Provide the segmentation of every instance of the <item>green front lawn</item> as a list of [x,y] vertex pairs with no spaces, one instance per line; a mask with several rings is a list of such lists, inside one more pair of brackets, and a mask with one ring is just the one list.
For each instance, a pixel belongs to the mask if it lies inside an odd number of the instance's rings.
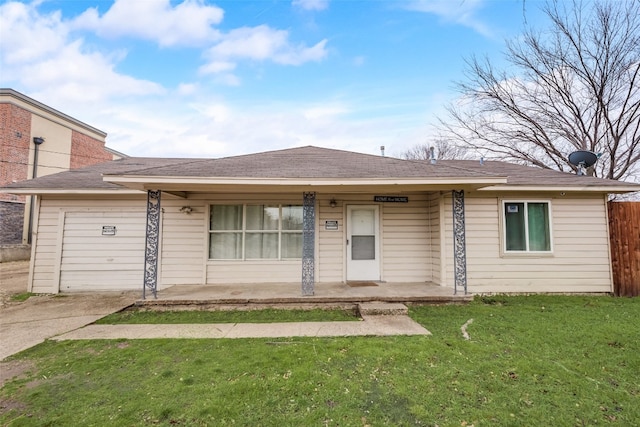
[[295,309],[280,310],[276,309],[269,309],[238,311],[208,311],[204,310],[182,311],[145,311],[134,308],[111,314],[94,323],[101,324],[192,324],[215,323],[265,323],[288,322],[334,321],[355,321],[359,320],[354,310],[340,309],[311,309],[307,310]]
[[[223,425],[264,426],[528,426],[639,425],[640,421],[640,298],[534,296],[530,297],[488,297],[464,306],[428,306],[411,308],[410,315],[432,332],[432,336],[392,337],[257,339],[89,341],[46,342],[13,358],[11,363],[33,366],[23,376],[15,379],[0,390],[0,424],[9,426],[36,425],[113,426],[148,425],[219,426]],[[464,340],[460,327],[473,318],[467,329],[471,340]]]

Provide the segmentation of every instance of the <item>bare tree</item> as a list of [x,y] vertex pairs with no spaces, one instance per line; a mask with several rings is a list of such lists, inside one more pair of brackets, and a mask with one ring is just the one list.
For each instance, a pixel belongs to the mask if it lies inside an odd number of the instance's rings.
[[613,179],[638,179],[640,152],[640,0],[614,1],[595,1],[587,6],[578,0],[571,2],[552,0],[542,8],[551,22],[547,32],[537,32],[528,27],[521,38],[508,42],[505,57],[514,72],[496,70],[488,60],[473,57],[467,61],[466,82],[457,83],[457,88],[463,96],[460,103],[448,106],[449,118],[438,118],[446,137],[473,148],[483,150],[489,156],[563,171],[576,170],[567,160],[568,154],[577,150],[589,150],[602,155],[593,172],[597,176]]
[[455,159],[457,160],[470,159],[471,157],[470,150],[466,147],[455,144],[442,139],[436,139],[431,143],[419,144],[412,147],[401,153],[400,157],[404,159],[421,160],[429,160],[431,157],[430,148],[434,148],[436,158],[439,159],[451,160]]

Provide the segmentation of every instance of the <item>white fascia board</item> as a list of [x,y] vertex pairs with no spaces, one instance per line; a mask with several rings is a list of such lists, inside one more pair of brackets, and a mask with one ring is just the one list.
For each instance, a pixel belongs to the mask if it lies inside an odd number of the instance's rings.
[[481,188],[477,191],[515,191],[550,192],[584,192],[607,193],[623,193],[640,191],[640,185],[620,186],[549,186],[517,185],[495,185]]
[[508,178],[502,177],[446,178],[374,178],[370,179],[354,178],[257,178],[236,177],[230,178],[209,177],[205,178],[183,177],[117,176],[116,175],[102,177],[104,181],[132,187],[156,185],[162,186],[163,184],[180,185],[252,185],[297,186],[355,186],[378,185],[440,185],[444,184],[461,185],[485,185],[506,184]]
[[60,194],[69,195],[93,195],[97,194],[106,195],[110,194],[125,195],[133,195],[146,194],[146,191],[134,190],[127,188],[121,189],[53,189],[30,188],[32,189],[0,189],[0,193],[6,193],[20,195],[42,195],[51,194],[62,195]]

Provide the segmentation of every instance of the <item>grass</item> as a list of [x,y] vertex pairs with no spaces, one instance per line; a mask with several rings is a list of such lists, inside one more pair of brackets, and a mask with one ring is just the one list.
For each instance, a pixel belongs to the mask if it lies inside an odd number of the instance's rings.
[[23,293],[19,293],[11,295],[11,301],[18,302],[23,302],[25,301],[35,294],[28,292],[21,292]]
[[[14,362],[33,366],[24,376],[7,383],[0,393],[0,424],[10,426],[57,425],[143,426],[147,425],[216,426],[232,425],[251,426],[435,426],[529,426],[638,425],[640,421],[640,298],[534,296],[480,298],[466,306],[411,307],[410,315],[432,332],[432,336],[210,340],[49,341],[13,357]],[[467,328],[471,340],[465,340],[459,327],[474,318]]]
[[190,324],[223,323],[264,323],[287,322],[336,321],[355,321],[359,319],[353,310],[339,309],[319,309],[301,310],[297,309],[289,310],[268,309],[240,311],[145,311],[134,309],[130,309],[109,315],[97,321],[96,324]]

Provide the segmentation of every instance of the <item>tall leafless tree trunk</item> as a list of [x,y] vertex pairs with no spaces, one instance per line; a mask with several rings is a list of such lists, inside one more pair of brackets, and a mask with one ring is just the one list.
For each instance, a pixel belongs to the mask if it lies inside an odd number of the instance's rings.
[[610,1],[597,1],[587,6],[578,0],[571,2],[554,0],[545,5],[544,10],[551,23],[547,32],[537,32],[530,28],[525,31],[522,38],[507,43],[506,58],[513,72],[495,69],[488,59],[471,58],[467,62],[467,81],[458,83],[457,87],[463,96],[458,104],[448,106],[449,117],[439,119],[444,134],[459,143],[485,151],[488,156],[564,171],[576,170],[566,157],[575,150],[588,150],[602,154],[593,171],[596,176],[619,180],[630,179],[639,181],[640,139],[640,0]]

